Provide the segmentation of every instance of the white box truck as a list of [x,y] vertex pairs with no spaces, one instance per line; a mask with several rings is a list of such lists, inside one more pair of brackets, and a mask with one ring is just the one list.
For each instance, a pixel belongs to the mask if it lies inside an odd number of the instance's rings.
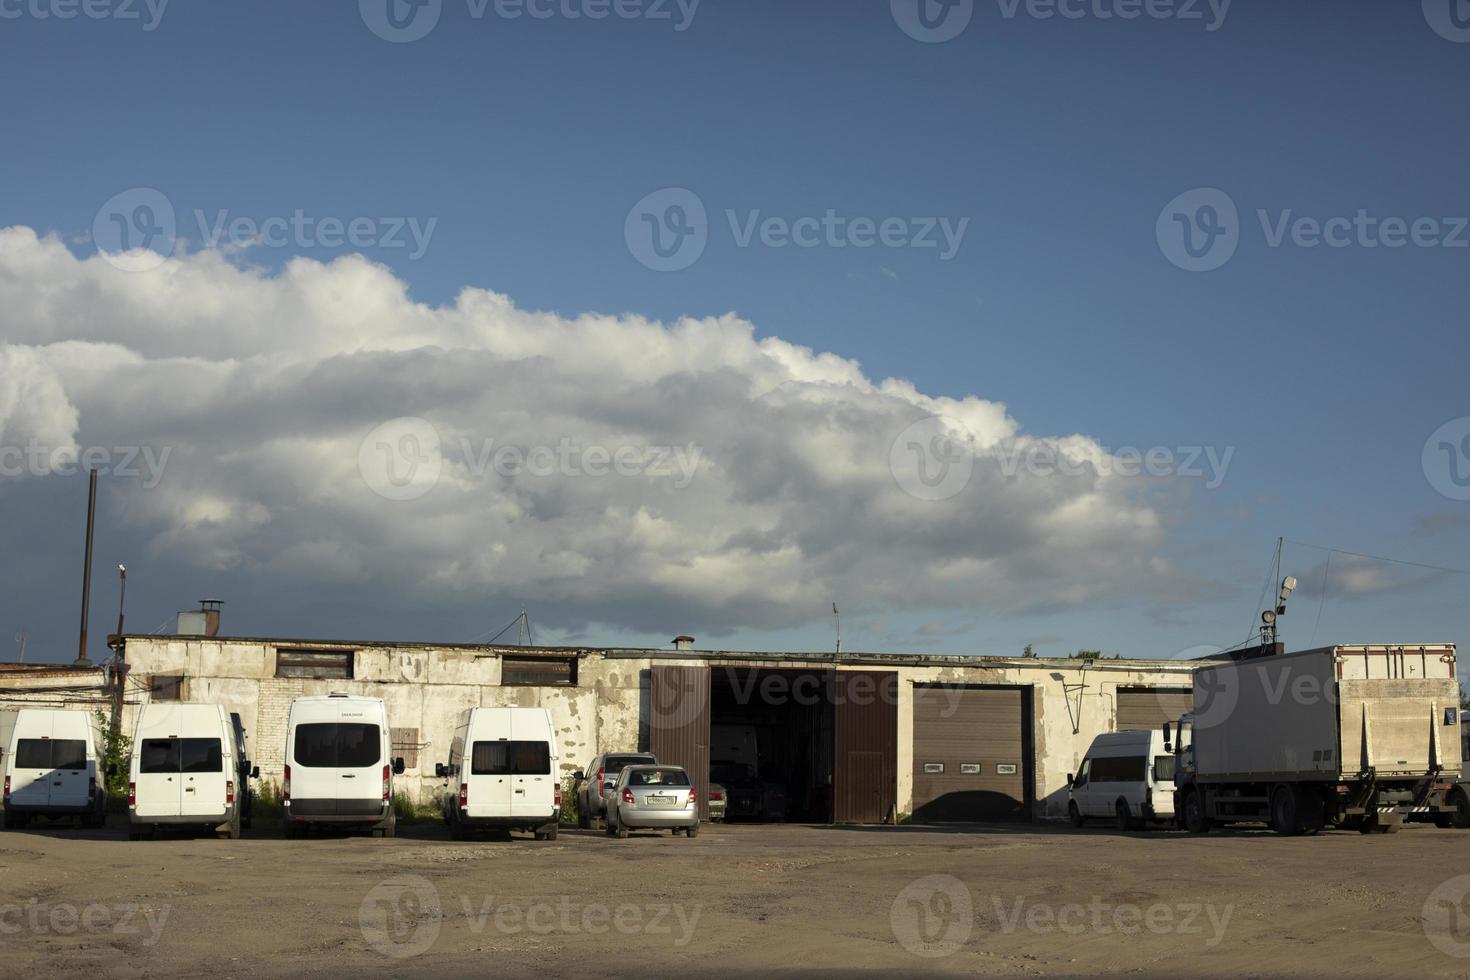
[[1264,821],[1280,834],[1313,833],[1328,825],[1368,832],[1395,832],[1412,814],[1435,819],[1454,815],[1462,765],[1454,645],[1347,645],[1202,665],[1194,675],[1194,711],[1164,730],[1176,757],[1175,809],[1185,829],[1200,834],[1216,824]]

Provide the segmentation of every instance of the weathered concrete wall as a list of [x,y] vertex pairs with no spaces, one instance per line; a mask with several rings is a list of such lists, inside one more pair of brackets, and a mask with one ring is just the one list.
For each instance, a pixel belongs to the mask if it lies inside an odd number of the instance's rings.
[[[457,716],[467,707],[483,705],[541,706],[550,710],[558,736],[562,777],[586,765],[598,751],[638,748],[641,712],[646,726],[646,677],[652,664],[767,666],[821,671],[833,667],[831,660],[740,654],[660,654],[654,651],[534,650],[512,647],[446,647],[406,644],[340,644],[163,637],[129,637],[126,646],[138,703],[145,699],[147,675],[183,673],[187,701],[217,701],[240,713],[251,736],[251,754],[264,779],[279,781],[282,774],[287,712],[294,697],[339,691],[384,698],[392,727],[417,730],[418,758],[399,781],[399,788],[427,802],[438,794],[441,784],[433,775],[435,762],[445,760]],[[1188,687],[1193,665],[1185,662],[1007,660],[975,658],[905,658],[905,662],[842,663],[842,670],[896,671],[899,676],[897,750],[898,811],[911,813],[913,788],[913,692],[915,684],[998,685],[1023,687],[1032,693],[1036,816],[1061,818],[1065,813],[1065,776],[1076,769],[1093,736],[1113,729],[1118,686]],[[501,656],[536,654],[578,657],[576,687],[501,686]],[[276,648],[356,651],[352,680],[315,680],[275,677]],[[128,731],[134,723],[138,704],[130,704],[123,723]]]

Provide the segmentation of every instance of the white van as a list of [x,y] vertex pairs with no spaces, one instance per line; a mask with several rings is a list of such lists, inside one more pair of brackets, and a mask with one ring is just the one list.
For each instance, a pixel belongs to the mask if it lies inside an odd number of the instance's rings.
[[450,748],[448,764],[437,764],[436,776],[448,780],[444,801],[444,818],[453,839],[462,840],[474,829],[531,830],[537,840],[556,840],[561,807],[559,754],[550,714],[545,708],[511,707],[475,707],[461,713]]
[[26,826],[33,817],[76,816],[83,827],[100,828],[105,821],[107,799],[105,775],[100,769],[98,749],[103,743],[95,717],[84,710],[44,709],[22,709],[17,712],[5,760],[4,781],[4,826],[8,829]]
[[403,773],[403,759],[391,759],[391,733],[383,699],[337,693],[297,698],[289,709],[283,785],[284,833],[289,837],[303,836],[313,824],[353,824],[370,826],[373,836],[393,837],[397,828],[393,805],[393,775]]
[[234,729],[225,708],[221,705],[156,702],[142,706],[134,732],[129,777],[129,837],[135,840],[154,835],[164,826],[207,827],[223,838],[240,838],[245,788],[240,779],[242,764]]
[[1174,822],[1174,755],[1165,750],[1162,729],[1101,734],[1094,739],[1077,773],[1068,777],[1069,794],[1068,813],[1073,826],[1081,827],[1089,817],[1112,819],[1120,830],[1135,829],[1148,822]]

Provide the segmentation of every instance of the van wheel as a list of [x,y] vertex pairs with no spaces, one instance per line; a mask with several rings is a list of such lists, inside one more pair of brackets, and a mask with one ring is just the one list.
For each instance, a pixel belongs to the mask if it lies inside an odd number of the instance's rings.
[[1082,815],[1075,801],[1069,801],[1068,808],[1068,815],[1071,825],[1075,828],[1083,828],[1086,818]]
[[579,806],[578,813],[578,827],[581,829],[590,829],[592,822],[589,814],[586,809]]
[[554,824],[545,832],[544,839],[551,841],[556,841],[558,834],[558,827]]
[[1119,800],[1116,805],[1115,812],[1116,824],[1117,830],[1125,832],[1134,829],[1135,823],[1126,801]]

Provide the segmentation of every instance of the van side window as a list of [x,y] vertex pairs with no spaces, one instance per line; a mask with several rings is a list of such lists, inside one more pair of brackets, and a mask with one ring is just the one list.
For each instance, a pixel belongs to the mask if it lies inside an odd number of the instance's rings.
[[1143,782],[1146,777],[1148,760],[1146,756],[1134,757],[1100,757],[1092,760],[1091,777],[1094,782]]
[[473,743],[471,775],[550,775],[549,744],[543,741],[507,741],[485,742]]

